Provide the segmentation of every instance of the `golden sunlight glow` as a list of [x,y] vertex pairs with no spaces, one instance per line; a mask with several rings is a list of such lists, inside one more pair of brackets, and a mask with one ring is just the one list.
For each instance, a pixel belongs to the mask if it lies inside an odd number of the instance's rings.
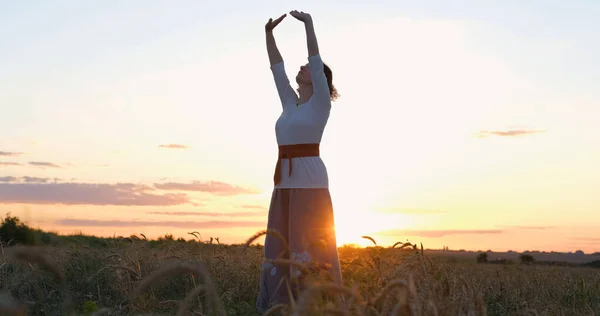
[[375,235],[380,231],[396,229],[404,229],[410,226],[411,222],[405,216],[388,214],[381,214],[370,211],[362,212],[338,212],[339,215],[336,215],[336,234],[338,245],[351,244],[355,244],[359,246],[369,246],[374,244],[367,239],[362,238],[362,236],[371,236],[381,245],[381,241]]
[[[340,246],[346,244],[355,244],[359,246],[368,246],[373,244],[360,236],[371,235],[384,230],[405,228],[411,224],[410,218],[401,215],[377,212],[378,209],[393,208],[394,202],[389,197],[389,190],[399,186],[383,179],[378,175],[385,174],[385,167],[374,163],[371,169],[365,171],[357,170],[353,163],[362,159],[366,161],[369,157],[362,157],[360,153],[350,161],[343,155],[338,156],[332,155],[326,158],[326,162],[330,162],[328,169],[330,176],[330,191],[332,196],[334,211],[337,242]],[[348,174],[346,170],[353,170],[352,174]]]
[[399,229],[410,227],[412,222],[410,217],[399,214],[386,214],[373,211],[378,208],[382,202],[382,198],[381,193],[384,189],[378,190],[376,186],[384,186],[384,183],[372,184],[368,191],[351,183],[340,182],[331,188],[334,204],[334,209],[337,241],[338,245],[351,244],[355,244],[359,246],[368,246],[373,244],[368,240],[361,237],[368,236],[384,230]]

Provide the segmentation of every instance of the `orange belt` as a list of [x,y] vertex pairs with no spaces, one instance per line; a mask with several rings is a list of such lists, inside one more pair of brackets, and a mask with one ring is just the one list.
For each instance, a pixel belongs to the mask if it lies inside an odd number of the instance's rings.
[[274,180],[275,186],[280,182],[281,178],[281,163],[282,159],[288,159],[289,163],[289,175],[291,178],[292,172],[292,159],[302,157],[309,157],[320,156],[319,143],[312,143],[310,144],[305,144],[283,145],[279,146],[279,155],[275,171]]

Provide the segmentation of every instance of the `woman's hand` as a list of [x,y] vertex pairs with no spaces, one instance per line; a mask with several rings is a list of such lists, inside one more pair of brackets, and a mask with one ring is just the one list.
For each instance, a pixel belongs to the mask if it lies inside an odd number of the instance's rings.
[[277,20],[269,19],[265,26],[265,31],[268,33],[272,32],[275,27],[285,18],[287,14],[283,14],[283,15],[276,19]]
[[294,10],[290,12],[290,16],[291,15],[298,20],[303,22],[305,23],[313,21],[311,15],[302,11],[301,11]]

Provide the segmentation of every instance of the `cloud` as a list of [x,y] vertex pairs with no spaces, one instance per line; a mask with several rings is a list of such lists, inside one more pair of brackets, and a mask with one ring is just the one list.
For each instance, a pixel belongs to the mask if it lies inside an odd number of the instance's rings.
[[144,226],[167,227],[177,228],[198,229],[212,229],[235,228],[242,227],[260,227],[265,225],[264,221],[207,221],[203,222],[177,221],[129,221],[107,220],[68,219],[54,221],[54,224],[64,226],[87,227],[137,227]]
[[28,183],[47,183],[53,180],[56,182],[61,180],[58,178],[49,178],[29,177],[30,176],[18,177],[8,176],[6,177],[0,177],[0,182],[15,183],[23,182]]
[[600,242],[600,237],[572,237],[568,239],[574,240],[586,242]]
[[51,181],[57,182],[62,180],[58,178],[45,178],[33,177],[25,176],[21,178],[22,180],[23,181],[27,183],[47,183]]
[[167,206],[193,203],[186,194],[156,194],[151,187],[143,185],[129,183],[107,184],[77,183],[48,183],[48,181],[33,181],[41,179],[29,178],[22,178],[25,183],[17,182],[13,179],[8,179],[10,183],[0,183],[0,203],[50,204],[75,205],[115,205],[138,206]]
[[[6,176],[0,178],[0,203],[49,204],[80,205],[95,205],[166,206],[188,204],[196,206],[203,205],[184,193],[169,193],[165,194],[159,190],[175,190],[202,191],[218,195],[231,195],[249,193],[255,193],[256,191],[235,186],[226,183],[213,181],[204,183],[194,182],[190,184],[174,183],[159,183],[152,185],[148,185],[128,183],[106,184],[100,183],[82,183],[72,179],[66,182],[58,178],[22,177]],[[251,216],[249,212],[237,212],[230,216]]]
[[501,226],[497,226],[497,227],[508,228],[523,230],[543,230],[557,228],[554,226],[532,226],[514,225],[505,225]]
[[166,145],[161,145],[157,146],[160,148],[177,149],[186,149],[190,148],[189,146],[178,144],[168,144]]
[[448,212],[444,210],[432,209],[390,209],[383,211],[387,214],[395,214],[416,215],[422,215],[439,214],[443,214]]
[[61,166],[54,163],[48,162],[29,162],[29,165],[37,166],[41,167],[58,168],[62,168]]
[[488,234],[498,234],[503,233],[503,230],[493,229],[488,229],[484,230],[390,230],[379,232],[374,235],[387,236],[410,236],[429,237],[433,238],[444,237],[449,235],[453,235]]
[[228,217],[226,216],[235,217],[246,217],[261,216],[265,213],[253,212],[231,212],[227,213],[209,212],[189,212],[183,211],[175,212],[153,211],[151,212],[147,212],[147,214],[159,215],[178,216],[196,216],[219,217]]
[[14,162],[0,162],[0,166],[23,166],[23,164]]
[[263,210],[267,208],[266,206],[260,205],[241,205],[237,207],[239,208],[250,209],[258,209]]
[[483,130],[476,133],[475,136],[477,138],[484,138],[493,136],[506,137],[512,137],[525,136],[539,133],[543,133],[546,131],[541,130],[519,129],[512,129],[514,130],[498,131],[491,131]]
[[19,156],[23,154],[24,153],[18,152],[10,152],[0,151],[0,156],[5,156],[10,157]]
[[227,196],[245,194],[257,194],[261,192],[253,189],[236,186],[230,184],[217,181],[212,181],[204,182],[194,181],[190,183],[167,182],[167,183],[157,184],[153,185],[158,189],[163,190],[192,191],[203,192],[224,196]]

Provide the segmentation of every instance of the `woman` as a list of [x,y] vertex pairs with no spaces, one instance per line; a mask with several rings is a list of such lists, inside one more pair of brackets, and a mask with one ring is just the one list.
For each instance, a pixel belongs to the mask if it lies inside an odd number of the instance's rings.
[[[276,136],[279,147],[279,157],[275,168],[274,187],[269,211],[267,228],[278,231],[286,240],[289,250],[288,254],[284,242],[272,235],[266,235],[264,255],[268,259],[284,259],[293,260],[328,272],[334,282],[341,284],[342,280],[339,264],[332,203],[328,187],[328,177],[326,168],[319,155],[319,144],[330,113],[331,103],[337,96],[337,92],[332,83],[332,72],[321,60],[320,54],[311,16],[305,12],[291,11],[290,15],[304,23],[306,32],[308,53],[308,64],[300,67],[295,79],[298,85],[297,94],[291,86],[284,68],[284,63],[276,44],[272,30],[286,17],[286,13],[275,20],[270,19],[265,27],[267,48],[271,69],[282,106],[282,112],[275,125]],[[274,304],[289,303],[289,290],[295,295],[296,284],[291,279],[300,280],[300,288],[303,275],[299,270],[288,264],[275,264],[265,261],[261,269],[260,291],[256,304],[257,309],[262,313]]]

